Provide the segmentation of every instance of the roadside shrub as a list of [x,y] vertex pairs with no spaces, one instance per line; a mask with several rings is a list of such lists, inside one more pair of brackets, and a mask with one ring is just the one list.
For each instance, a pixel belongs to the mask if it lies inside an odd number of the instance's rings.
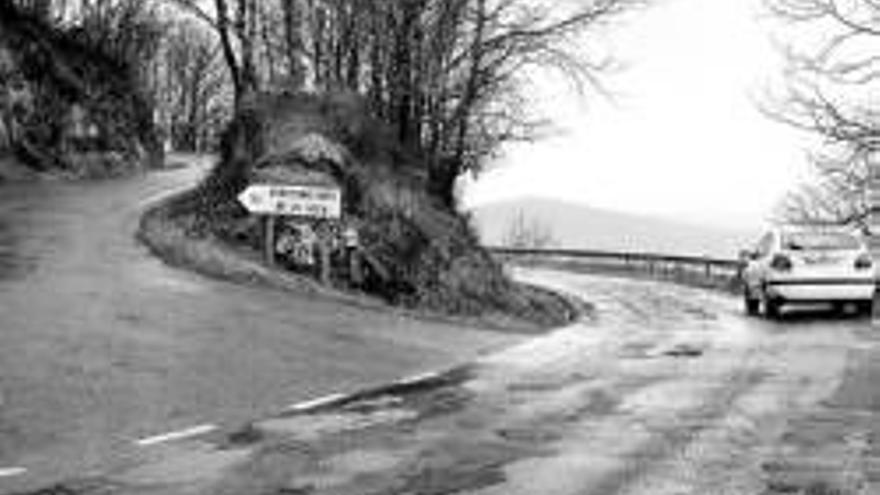
[[[417,171],[422,169],[378,121],[370,117],[360,99],[351,95],[262,94],[248,101],[223,135],[221,161],[197,190],[172,206],[173,213],[185,219],[189,235],[214,238],[255,252],[261,246],[260,226],[238,203],[236,197],[266,167],[298,167],[328,174],[345,187],[345,219],[360,226],[360,239],[367,261],[368,278],[361,290],[403,306],[459,315],[507,314],[547,324],[562,322],[568,312],[565,301],[526,289],[509,281],[498,263],[482,248],[467,218],[444,206],[426,192],[426,180]],[[339,163],[324,159],[307,161],[293,144],[315,134],[341,146]]]

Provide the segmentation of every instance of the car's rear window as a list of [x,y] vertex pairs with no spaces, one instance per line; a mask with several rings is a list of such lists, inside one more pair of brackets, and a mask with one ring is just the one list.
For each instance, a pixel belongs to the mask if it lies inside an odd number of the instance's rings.
[[843,233],[803,232],[801,233],[790,233],[783,236],[783,248],[790,250],[841,250],[858,249],[860,246],[860,242],[855,236]]

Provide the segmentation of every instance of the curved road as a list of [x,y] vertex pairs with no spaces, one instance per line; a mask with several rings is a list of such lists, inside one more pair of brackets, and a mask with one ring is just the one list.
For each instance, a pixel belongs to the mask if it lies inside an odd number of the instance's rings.
[[[880,337],[866,320],[805,311],[776,322],[744,318],[737,298],[664,284],[537,270],[520,270],[519,277],[576,294],[596,305],[595,318],[528,340],[484,330],[424,322],[205,279],[161,265],[133,240],[133,229],[145,201],[195,183],[199,168],[93,185],[46,184],[0,190],[0,492],[16,491],[98,471],[116,473],[77,493],[334,493],[400,493],[701,495],[712,494],[843,493],[853,495],[880,493]],[[137,446],[136,439],[202,424],[236,425],[298,401],[469,359],[474,362],[467,377],[447,387],[377,400],[319,414],[270,419],[255,425],[265,435],[257,443],[212,449],[211,438],[159,448]]]
[[458,361],[516,342],[519,338],[479,329],[416,321],[389,314],[300,299],[285,294],[210,280],[163,265],[133,239],[137,221],[145,205],[170,192],[193,186],[207,166],[196,167],[89,185],[55,184],[0,186],[0,494],[105,469],[144,456],[134,440],[197,425],[232,425],[318,395],[347,390]]
[[580,294],[599,305],[598,319],[483,360],[484,371],[471,387],[500,394],[506,404],[546,404],[544,408],[512,406],[504,415],[513,427],[536,430],[559,440],[549,443],[549,454],[521,459],[504,467],[504,481],[492,487],[471,491],[482,495],[507,494],[747,495],[785,493],[838,493],[850,495],[878,493],[880,451],[838,440],[862,435],[880,447],[880,394],[876,388],[880,342],[868,320],[815,310],[789,313],[781,322],[743,317],[740,299],[661,283],[627,281],[551,272],[524,272],[523,278]]
[[880,488],[880,337],[866,320],[818,312],[791,313],[781,323],[744,318],[738,298],[665,284],[536,270],[519,271],[521,278],[578,294],[596,305],[595,317],[476,360],[467,373],[449,383],[392,396],[374,397],[325,412],[268,419],[255,425],[264,435],[258,443],[213,450],[197,443],[172,456],[112,476],[107,480],[117,493],[159,494],[172,493],[258,495],[268,493],[352,494],[605,495],[768,495],[799,494],[877,495]]

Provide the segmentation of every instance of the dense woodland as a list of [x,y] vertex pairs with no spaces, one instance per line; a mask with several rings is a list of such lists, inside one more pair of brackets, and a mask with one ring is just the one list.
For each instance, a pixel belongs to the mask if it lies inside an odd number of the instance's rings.
[[[134,82],[129,92],[145,95],[135,106],[149,109],[157,137],[170,149],[200,151],[216,149],[220,133],[250,93],[268,91],[354,92],[368,100],[370,111],[394,130],[395,137],[422,158],[418,162],[433,194],[452,206],[454,179],[469,171],[478,172],[507,142],[532,138],[543,122],[529,104],[531,76],[540,71],[555,73],[579,88],[595,87],[609,60],[591,46],[591,37],[624,12],[648,2],[644,0],[399,0],[2,0],[2,5],[30,14],[78,48],[90,48],[95,58],[110,62],[115,76]],[[868,207],[864,193],[869,163],[876,159],[880,129],[876,100],[880,7],[870,0],[766,0],[766,11],[782,22],[773,36],[788,62],[782,87],[772,87],[761,108],[771,117],[819,136],[822,144],[811,155],[818,178],[795,191],[780,205],[779,216],[787,220],[866,224]]]
[[203,150],[215,147],[219,133],[246,95],[261,91],[292,90],[358,93],[368,100],[370,111],[392,128],[398,140],[419,155],[432,193],[451,205],[455,178],[468,171],[476,171],[506,142],[531,138],[542,121],[528,110],[529,79],[535,70],[553,71],[581,90],[593,85],[610,61],[590,45],[590,35],[602,31],[607,23],[638,4],[639,0],[550,1],[546,0],[269,0],[14,0],[16,5],[127,65],[146,90],[155,108],[155,122],[174,150]]

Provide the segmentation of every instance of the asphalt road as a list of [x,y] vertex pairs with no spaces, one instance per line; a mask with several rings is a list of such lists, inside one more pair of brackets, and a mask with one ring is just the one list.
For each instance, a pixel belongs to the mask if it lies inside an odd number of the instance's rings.
[[[215,281],[163,266],[132,239],[136,221],[146,202],[195,182],[203,169],[196,168],[92,185],[49,184],[0,189],[0,492],[10,492],[108,472],[63,493],[139,494],[394,493],[705,495],[809,493],[880,494],[880,334],[866,320],[813,311],[790,314],[780,323],[744,317],[737,298],[665,284],[537,270],[519,271],[520,278],[576,294],[596,305],[595,318],[528,340],[482,330],[419,321]],[[265,419],[232,443],[222,434],[141,447],[137,439],[207,424],[230,428],[300,401],[462,361],[473,362],[451,382],[403,394],[374,397],[319,413]]]
[[205,170],[203,166],[93,184],[39,184],[0,187],[0,493],[106,470],[144,455],[135,440],[200,425],[231,426],[314,396],[348,390],[470,358],[520,339],[485,330],[417,321],[377,311],[364,310],[211,280],[163,265],[136,242],[133,236],[141,210],[158,197],[193,185]]
[[738,298],[659,283],[532,270],[518,274],[524,279],[575,293],[596,304],[596,317],[476,360],[473,365],[441,385],[372,397],[322,412],[273,418],[257,423],[246,442],[218,447],[198,442],[183,444],[170,456],[106,478],[111,493],[163,494],[186,493],[254,495],[269,493],[325,494],[634,495],[746,495],[807,494],[876,495],[880,490],[880,337],[867,320],[819,311],[792,313],[777,323],[743,316]]

